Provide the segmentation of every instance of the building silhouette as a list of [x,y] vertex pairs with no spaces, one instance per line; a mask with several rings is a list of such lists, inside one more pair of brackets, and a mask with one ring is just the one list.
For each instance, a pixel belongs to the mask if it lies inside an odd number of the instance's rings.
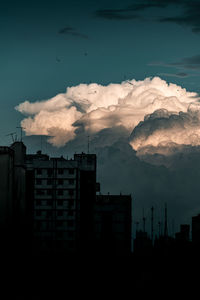
[[0,184],[1,210],[1,231],[12,244],[15,239],[15,246],[25,249],[29,248],[33,255],[48,253],[95,255],[110,254],[125,255],[130,254],[131,248],[131,195],[96,195],[100,190],[100,185],[96,180],[96,155],[82,153],[74,155],[73,159],[65,159],[63,156],[59,157],[51,157],[39,151],[35,154],[26,154],[26,148],[23,142],[15,142],[9,147],[0,147],[0,163],[2,175],[2,179]]
[[[30,217],[28,213],[28,209],[26,199],[26,169],[25,160],[26,148],[24,144],[20,142],[15,142],[9,147],[0,147],[0,170],[1,174],[0,187],[0,224],[1,238],[3,242],[1,249],[5,247],[5,251],[9,251],[13,245],[18,245],[24,242],[24,237],[29,229],[27,225],[28,225],[28,217]],[[29,239],[27,237],[26,246]],[[23,248],[25,250],[25,243]]]
[[192,242],[196,245],[200,246],[200,214],[196,215],[198,216],[193,216],[192,219]]
[[181,224],[180,227],[180,231],[176,233],[175,237],[177,241],[184,242],[189,242],[190,240],[190,225],[188,224]]
[[132,203],[131,195],[103,195],[99,194],[101,195],[97,195],[95,205],[95,234],[96,248],[100,253],[122,255],[120,254],[129,255],[131,252],[131,201]]

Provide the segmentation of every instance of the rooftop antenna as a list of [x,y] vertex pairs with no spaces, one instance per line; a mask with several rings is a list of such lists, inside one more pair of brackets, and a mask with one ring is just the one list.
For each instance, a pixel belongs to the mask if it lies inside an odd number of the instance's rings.
[[161,222],[159,220],[158,224],[159,230],[159,238],[161,235]]
[[[16,140],[16,132],[15,132],[11,133],[10,133],[5,136],[11,136],[12,138],[12,140],[13,144]],[[14,140],[14,135],[15,133],[15,138]]]
[[153,245],[154,237],[154,208],[152,205],[151,210],[151,235],[152,243]]
[[145,226],[146,224],[146,219],[144,215],[144,207],[143,210],[143,232],[147,231],[146,230]]
[[167,205],[165,202],[165,219],[164,232],[164,236],[167,237],[168,236],[168,232],[167,219]]
[[22,130],[24,129],[26,129],[20,126],[17,127],[15,127],[20,129],[20,142],[22,142]]
[[172,220],[172,233],[173,239],[175,236],[175,222],[173,218]]
[[139,226],[139,222],[137,222],[139,221],[135,222],[136,226],[136,234],[138,232]]

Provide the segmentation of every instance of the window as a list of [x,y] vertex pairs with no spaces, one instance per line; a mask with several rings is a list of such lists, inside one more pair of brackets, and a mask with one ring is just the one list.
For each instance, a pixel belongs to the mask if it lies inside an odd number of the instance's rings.
[[63,200],[57,200],[57,204],[58,206],[62,206],[63,204]]
[[68,242],[68,246],[70,249],[74,248],[74,241],[73,240],[69,240]]
[[58,174],[61,175],[64,173],[64,169],[59,168],[58,170]]
[[47,179],[47,185],[52,185],[52,179]]
[[47,206],[52,206],[52,199],[48,199],[47,202]]
[[71,207],[73,206],[74,202],[73,200],[68,200],[68,206]]
[[52,217],[52,211],[48,210],[46,213],[47,218],[48,217]]
[[70,168],[69,170],[68,168],[68,171],[70,175],[74,174],[74,169]]
[[51,177],[53,173],[53,169],[47,169],[47,173],[48,177]]
[[35,224],[36,230],[40,230],[41,226],[41,223],[42,222],[39,221],[35,222]]
[[68,180],[69,184],[70,185],[74,185],[74,179],[70,179]]
[[63,179],[58,179],[58,185],[63,185]]
[[67,226],[72,227],[74,226],[74,221],[72,220],[68,220],[67,222]]
[[58,238],[63,238],[63,232],[61,231],[59,231],[56,233],[57,237]]
[[36,185],[41,185],[42,184],[42,180],[40,179],[36,179]]
[[47,191],[47,195],[52,195],[53,194],[53,190],[52,189],[48,189]]
[[64,193],[64,191],[60,189],[58,190],[57,191],[58,196],[59,195],[63,195]]
[[62,210],[58,210],[57,212],[57,216],[63,216],[63,211]]
[[41,205],[41,201],[42,200],[38,199],[36,201],[36,206],[40,206]]
[[44,195],[45,193],[45,191],[41,189],[37,189],[36,192],[37,195]]
[[57,227],[61,227],[63,225],[63,221],[59,220],[57,222],[56,220],[56,225]]
[[41,216],[41,210],[36,210],[36,216]]
[[69,231],[68,233],[68,237],[71,238],[75,237],[74,236],[74,232],[73,231]]
[[75,190],[71,189],[69,190],[68,191],[69,195],[72,196],[74,195],[74,191]]
[[74,211],[73,210],[69,210],[68,212],[68,216],[73,216],[74,215]]
[[42,173],[42,169],[38,169],[40,168],[36,169],[36,173],[37,175],[41,175]]

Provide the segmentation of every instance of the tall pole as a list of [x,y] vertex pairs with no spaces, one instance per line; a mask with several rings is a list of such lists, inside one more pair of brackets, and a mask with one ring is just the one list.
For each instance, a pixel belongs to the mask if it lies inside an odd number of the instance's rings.
[[146,230],[146,225],[145,227],[146,219],[144,215],[144,208],[143,210],[143,232],[147,231]]
[[135,222],[136,226],[136,234],[138,232],[139,226],[139,222],[137,222],[139,221]]
[[164,236],[167,237],[168,236],[168,232],[167,219],[167,205],[165,202],[165,221],[164,232]]
[[159,220],[158,224],[159,230],[159,239],[161,235],[161,222]]
[[152,205],[151,212],[151,233],[152,245],[154,241],[154,208]]

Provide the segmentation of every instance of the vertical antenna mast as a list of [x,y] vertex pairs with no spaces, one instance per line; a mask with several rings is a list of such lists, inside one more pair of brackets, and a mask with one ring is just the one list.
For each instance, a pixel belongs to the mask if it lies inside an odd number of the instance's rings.
[[145,216],[144,215],[144,208],[143,211],[143,232],[147,231],[146,230],[145,226],[146,220]]
[[165,202],[165,219],[164,232],[164,236],[167,237],[168,236],[168,232],[167,219],[167,205]]
[[152,243],[153,245],[154,237],[154,208],[152,205],[151,212],[151,235]]
[[159,238],[161,235],[161,222],[159,220],[158,224],[159,230]]
[[136,226],[136,234],[138,232],[139,226],[139,222],[137,222],[139,221],[135,222]]

